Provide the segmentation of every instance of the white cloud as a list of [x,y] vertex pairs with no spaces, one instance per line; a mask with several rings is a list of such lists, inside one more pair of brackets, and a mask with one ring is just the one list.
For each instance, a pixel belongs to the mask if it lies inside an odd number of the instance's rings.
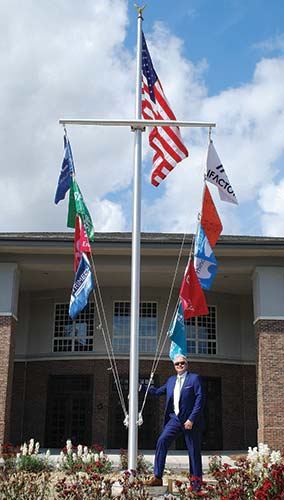
[[283,33],[279,34],[279,33],[271,37],[254,44],[253,48],[261,50],[269,53],[277,51],[283,52],[284,50],[284,35]]
[[[125,46],[128,17],[126,0],[85,0],[84,9],[76,2],[50,0],[48,6],[43,2],[11,0],[1,15],[0,70],[0,106],[1,110],[0,139],[1,164],[0,207],[2,218],[1,231],[48,230],[66,230],[67,201],[54,206],[53,199],[63,154],[63,132],[58,125],[58,118],[86,118],[129,117],[134,115],[135,89],[135,54]],[[145,32],[155,67],[177,118],[187,120],[217,121],[217,128],[213,132],[214,143],[239,201],[239,207],[234,207],[219,201],[217,191],[212,188],[212,194],[224,225],[224,233],[258,233],[269,231],[269,220],[273,220],[275,231],[282,232],[281,209],[282,183],[278,178],[280,162],[284,152],[284,59],[279,57],[262,59],[257,65],[251,82],[235,88],[227,89],[214,96],[209,96],[204,80],[208,64],[204,59],[196,65],[186,58],[181,39],[170,32],[161,23],[157,23],[151,32]],[[122,230],[129,227],[129,200],[125,204],[125,192],[131,186],[133,165],[133,135],[126,129],[83,127],[67,127],[73,150],[79,183],[98,230]],[[182,134],[190,152],[190,157],[177,167],[159,188],[152,188],[148,181],[152,154],[144,134],[143,149],[146,160],[143,173],[144,184],[143,217],[143,229],[162,231],[194,231],[201,200],[203,169],[206,161],[207,131],[198,129],[183,129]],[[276,208],[272,213],[266,201],[271,197]]]
[[284,234],[284,178],[278,183],[269,183],[260,190],[259,204],[262,210],[261,219],[262,225],[264,232],[267,236],[279,236]]
[[[238,88],[228,89],[213,97],[202,96],[195,102],[200,105],[199,118],[205,121],[216,121],[218,127],[212,132],[216,148],[240,203],[239,207],[233,207],[218,200],[217,192],[212,192],[222,219],[225,234],[241,232],[246,233],[250,232],[255,233],[265,231],[266,226],[260,226],[259,211],[255,210],[255,221],[249,212],[250,224],[247,224],[248,216],[246,209],[254,200],[256,207],[260,188],[277,174],[276,164],[284,153],[284,88],[282,84],[284,76],[284,59],[276,58],[272,59],[264,59],[257,65],[252,82]],[[191,131],[192,145],[190,149],[191,157],[184,161],[184,165],[178,165],[165,182],[165,190],[162,198],[156,201],[150,214],[156,213],[163,230],[180,230],[189,226],[189,220],[193,219],[200,209],[200,193],[202,188],[198,177],[197,168],[201,173],[201,165],[205,163],[206,147],[206,138],[200,132],[196,133]],[[177,71],[181,71],[181,78],[184,77],[182,67],[177,66]],[[190,227],[193,231],[196,223],[190,222]],[[183,136],[188,137],[188,133],[183,131]],[[180,55],[176,58],[178,62]]]
[[107,232],[123,232],[126,228],[126,222],[122,207],[118,204],[117,204],[106,199],[102,200],[98,200],[94,205],[93,214],[94,212],[96,218],[93,222],[96,231]]
[[[47,4],[28,0],[24,3],[12,0],[1,18],[0,70],[2,76],[0,82],[0,106],[1,110],[0,143],[2,169],[0,207],[3,219],[2,230],[65,230],[66,207],[58,209],[54,219],[52,205],[63,152],[63,132],[58,124],[59,117],[89,117],[128,116],[132,114],[133,93],[132,82],[135,78],[135,60],[123,46],[128,22],[126,0],[85,0],[84,9],[76,2],[52,1]],[[85,130],[70,127],[68,131],[73,149],[80,185],[87,201],[91,201],[109,192],[126,186],[131,182],[132,160],[130,134],[122,130],[90,128]]]

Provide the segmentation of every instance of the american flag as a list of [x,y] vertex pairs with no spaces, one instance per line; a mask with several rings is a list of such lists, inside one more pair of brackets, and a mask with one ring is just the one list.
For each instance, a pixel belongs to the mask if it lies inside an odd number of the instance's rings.
[[[163,179],[167,176],[169,172],[175,168],[176,164],[188,156],[188,152],[182,141],[179,127],[155,127],[151,128],[149,136],[149,144],[155,151],[153,159],[153,168],[151,177],[151,181],[154,186],[158,186]],[[161,84],[152,63],[143,32],[142,33],[142,115],[144,119],[169,120],[177,120],[168,103]]]

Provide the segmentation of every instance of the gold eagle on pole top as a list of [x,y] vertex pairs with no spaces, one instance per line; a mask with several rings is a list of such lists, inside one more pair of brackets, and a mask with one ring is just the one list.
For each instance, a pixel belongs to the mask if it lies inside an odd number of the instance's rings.
[[134,2],[134,6],[137,10],[140,17],[141,16],[142,18],[142,13],[146,6],[146,4],[145,4],[141,7],[140,7],[135,3]]

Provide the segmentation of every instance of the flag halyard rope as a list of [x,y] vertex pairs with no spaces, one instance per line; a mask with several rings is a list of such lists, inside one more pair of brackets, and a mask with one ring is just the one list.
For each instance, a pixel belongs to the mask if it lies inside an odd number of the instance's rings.
[[[128,416],[124,397],[120,380],[116,361],[111,340],[110,334],[103,301],[98,278],[96,268],[92,253],[91,255],[91,261],[96,287],[93,291],[93,294],[96,306],[99,322],[100,329],[101,329],[105,344],[110,364],[118,394],[126,422]],[[98,298],[96,294],[95,289],[96,289],[98,293]],[[100,307],[102,311],[102,315],[101,317]],[[105,328],[104,330],[103,322],[104,321]]]
[[[177,260],[174,273],[170,290],[167,302],[162,324],[154,357],[150,373],[150,377],[148,382],[139,414],[138,426],[144,422],[142,416],[145,405],[151,384],[153,380],[156,371],[162,355],[168,336],[164,334],[164,339],[162,343],[162,336],[163,338],[165,324],[172,296],[180,262],[182,255],[183,249],[185,242],[186,234],[184,233]],[[175,315],[178,306],[179,298],[178,297],[170,323],[171,324]],[[194,236],[193,236],[190,250],[189,257],[190,258],[192,253]]]

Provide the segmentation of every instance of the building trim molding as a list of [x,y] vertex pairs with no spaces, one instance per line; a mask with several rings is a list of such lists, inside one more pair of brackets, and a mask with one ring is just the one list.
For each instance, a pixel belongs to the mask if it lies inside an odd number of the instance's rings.
[[263,321],[261,320],[268,321],[284,321],[284,316],[259,316],[253,321],[253,325],[254,325],[259,321]]
[[0,312],[0,317],[11,317],[15,320],[18,321],[18,317],[14,314],[11,312]]
[[[89,357],[83,356],[47,356],[49,355],[37,357],[35,356],[28,357],[20,356],[15,356],[15,362],[22,363],[49,361],[87,361],[108,360],[107,356],[101,355]],[[228,364],[250,366],[255,366],[257,361],[249,360],[240,360],[208,358],[190,358],[189,363],[199,363]],[[129,360],[129,356],[120,356],[116,357],[116,361]],[[153,357],[140,357],[140,361],[153,361]],[[170,362],[169,357],[165,357],[160,359],[161,362],[165,361]]]

